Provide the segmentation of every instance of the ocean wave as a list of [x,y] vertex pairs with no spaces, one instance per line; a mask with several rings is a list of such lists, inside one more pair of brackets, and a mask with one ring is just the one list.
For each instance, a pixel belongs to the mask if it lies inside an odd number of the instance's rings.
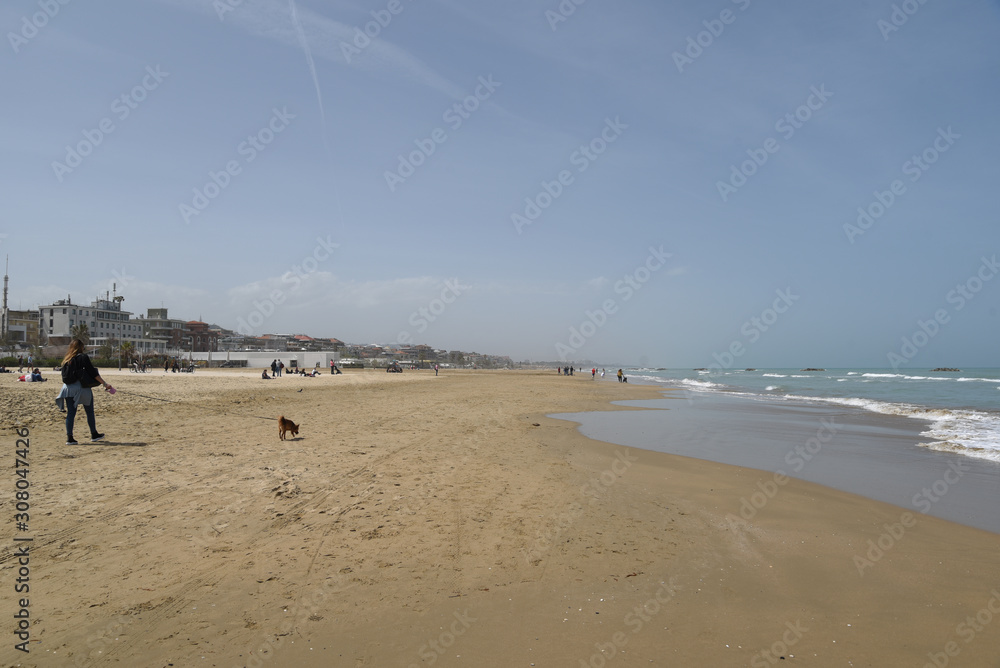
[[[664,384],[675,385],[679,382],[677,379],[665,378],[657,376],[634,374],[631,372],[625,376],[634,380],[642,380],[652,382],[658,384]],[[614,376],[612,374],[608,374],[609,378]]]
[[933,440],[919,446],[1000,462],[1000,415],[973,410],[959,409],[930,408],[908,404],[858,398],[812,397],[797,395],[786,395],[786,399],[828,403],[859,408],[878,413],[926,420],[931,423],[920,435]]
[[861,376],[871,378],[902,378],[905,376],[902,374],[897,374],[875,373],[865,373]]
[[680,379],[680,384],[692,387],[696,389],[704,389],[706,390],[714,388],[722,388],[726,386],[724,385],[708,381],[704,381],[693,379]]
[[789,376],[781,374],[764,373],[764,374],[761,375],[764,377],[787,378]]
[[1000,450],[988,448],[969,446],[959,443],[945,441],[943,442],[920,443],[917,445],[933,450],[937,451],[954,453],[960,455],[990,460],[996,462],[1000,462]]

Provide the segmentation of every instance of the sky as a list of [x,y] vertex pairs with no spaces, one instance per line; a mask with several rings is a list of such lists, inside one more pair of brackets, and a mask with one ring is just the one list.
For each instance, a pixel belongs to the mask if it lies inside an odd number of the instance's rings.
[[247,333],[301,333],[359,343],[412,343],[534,360],[581,360],[674,368],[999,366],[1000,284],[997,179],[1000,2],[977,1],[767,3],[759,1],[524,0],[170,0],[124,1],[16,0],[0,7],[0,79],[6,102],[0,106],[0,252],[10,257],[10,307],[31,308],[69,297],[84,304],[116,286],[128,311],[167,307],[172,318],[199,319]]

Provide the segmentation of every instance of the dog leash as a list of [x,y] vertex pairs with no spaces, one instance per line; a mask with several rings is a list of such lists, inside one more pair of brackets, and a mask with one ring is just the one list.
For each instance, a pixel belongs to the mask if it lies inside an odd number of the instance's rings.
[[[267,420],[276,421],[277,418],[243,414],[237,414],[225,411],[214,410],[197,404],[189,404],[196,407],[216,413]],[[145,395],[130,391],[124,391],[115,387],[116,392],[123,392],[128,395],[140,397],[156,401],[160,401],[166,403],[171,403],[189,405],[184,402]]]

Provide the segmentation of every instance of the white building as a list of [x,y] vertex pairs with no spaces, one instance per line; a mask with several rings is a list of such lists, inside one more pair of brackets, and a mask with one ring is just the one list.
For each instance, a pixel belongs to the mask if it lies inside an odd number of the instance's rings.
[[269,367],[272,360],[279,359],[284,363],[286,368],[292,368],[292,361],[299,368],[310,369],[318,367],[323,371],[329,372],[330,360],[339,363],[340,353],[333,351],[269,351],[265,352],[255,351],[223,351],[210,353],[186,353],[183,358],[209,362],[215,364],[225,361],[238,362],[244,362],[247,368],[262,368]]
[[131,322],[131,313],[121,309],[121,299],[97,299],[88,306],[73,304],[69,295],[66,300],[59,300],[52,304],[39,306],[39,332],[44,332],[50,340],[62,338],[71,339],[74,328],[82,324],[86,324],[89,334],[89,345],[94,346],[109,344],[113,340],[128,341],[132,343],[136,350],[147,352],[163,352],[166,347],[163,341],[144,339],[142,324]]

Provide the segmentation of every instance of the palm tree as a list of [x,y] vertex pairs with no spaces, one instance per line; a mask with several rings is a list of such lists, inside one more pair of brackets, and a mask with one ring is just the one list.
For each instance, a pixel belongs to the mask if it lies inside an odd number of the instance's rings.
[[130,341],[125,341],[121,343],[120,350],[120,356],[127,360],[131,360],[134,354],[134,344]]
[[71,328],[71,334],[73,338],[81,340],[85,345],[89,343],[89,329],[87,323],[81,323],[72,327]]

